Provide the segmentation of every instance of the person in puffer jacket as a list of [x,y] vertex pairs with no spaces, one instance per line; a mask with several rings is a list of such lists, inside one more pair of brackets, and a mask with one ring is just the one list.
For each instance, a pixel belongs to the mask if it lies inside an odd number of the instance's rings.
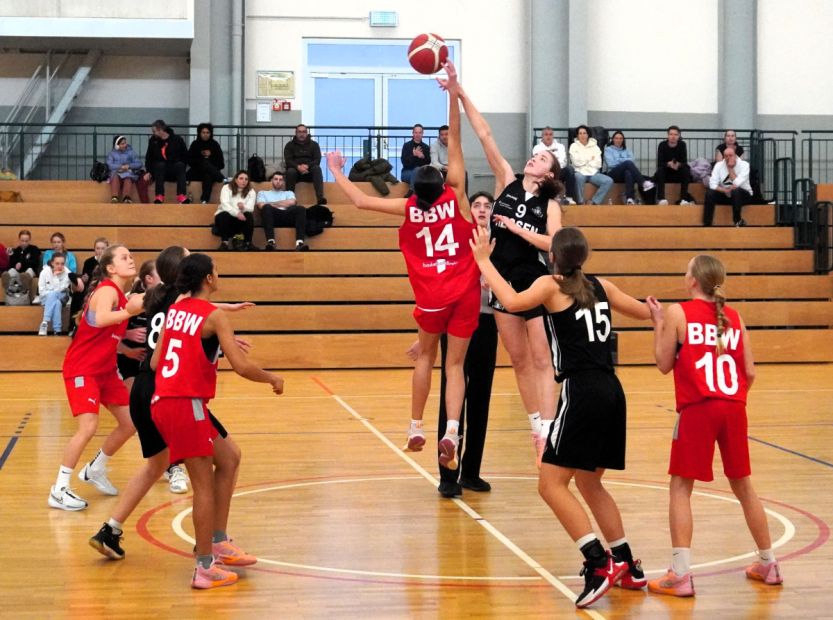
[[590,203],[597,205],[602,204],[614,181],[608,176],[600,172],[602,165],[602,155],[595,139],[590,137],[590,129],[585,125],[580,125],[576,131],[577,137],[569,149],[570,159],[575,171],[577,201],[584,205],[584,183],[589,182],[597,187]]

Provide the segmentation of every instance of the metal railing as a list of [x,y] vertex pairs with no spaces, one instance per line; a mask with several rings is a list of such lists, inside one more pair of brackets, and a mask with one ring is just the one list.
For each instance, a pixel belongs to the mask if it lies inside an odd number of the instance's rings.
[[[0,128],[0,144],[14,144],[14,149],[8,153],[8,166],[20,179],[57,180],[86,180],[94,160],[104,161],[112,148],[112,141],[116,135],[124,135],[140,157],[145,157],[149,136],[148,125],[123,125],[69,124],[52,125],[58,129],[48,150],[32,170],[25,169],[26,154],[44,133],[45,124],[29,123],[12,123]],[[356,161],[367,155],[388,160],[393,167],[392,174],[399,179],[401,171],[400,155],[404,143],[411,139],[412,127],[374,127],[319,126],[310,128],[312,137],[320,146],[322,154],[335,150],[341,151],[347,159],[346,170]],[[214,126],[214,136],[223,150],[226,163],[225,172],[229,175],[246,168],[249,157],[254,154],[263,158],[268,171],[283,168],[283,154],[285,145],[294,138],[294,126]],[[182,136],[188,146],[196,136],[194,127],[179,131],[174,127],[178,134]],[[436,134],[438,128],[426,128],[426,133]],[[324,164],[325,180],[332,180]],[[426,136],[425,141],[429,145],[434,138]]]
[[814,260],[816,272],[822,274],[830,273],[833,268],[833,203],[826,201],[816,202],[814,206],[814,212],[816,228],[815,233]]
[[814,179],[818,183],[833,183],[833,130],[804,130],[801,142],[801,153],[804,164],[803,176]]

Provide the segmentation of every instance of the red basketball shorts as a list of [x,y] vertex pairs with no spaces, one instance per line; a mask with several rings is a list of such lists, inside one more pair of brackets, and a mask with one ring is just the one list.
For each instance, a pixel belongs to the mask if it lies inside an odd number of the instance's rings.
[[195,398],[159,398],[154,396],[151,405],[151,413],[152,419],[169,449],[169,459],[172,464],[188,458],[214,456],[214,441],[219,433],[212,423],[205,400]]
[[714,479],[712,467],[715,442],[719,447],[725,475],[730,479],[739,479],[750,475],[751,471],[747,435],[747,420],[745,404],[735,401],[712,399],[687,407],[680,413],[672,445],[669,470],[669,474],[707,482]]
[[480,304],[481,298],[479,285],[467,291],[453,303],[439,309],[427,309],[416,306],[413,315],[419,327],[426,332],[433,334],[445,333],[460,338],[470,338],[479,325]]
[[115,371],[106,374],[76,377],[64,379],[66,392],[73,417],[88,413],[98,414],[100,405],[111,406],[127,406],[129,402],[129,393],[117,373]]

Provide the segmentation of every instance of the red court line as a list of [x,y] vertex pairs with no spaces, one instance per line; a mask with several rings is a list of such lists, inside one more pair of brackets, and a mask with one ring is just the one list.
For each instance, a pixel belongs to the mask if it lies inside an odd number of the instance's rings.
[[310,379],[317,384],[330,396],[335,396],[335,393],[316,376],[310,376]]

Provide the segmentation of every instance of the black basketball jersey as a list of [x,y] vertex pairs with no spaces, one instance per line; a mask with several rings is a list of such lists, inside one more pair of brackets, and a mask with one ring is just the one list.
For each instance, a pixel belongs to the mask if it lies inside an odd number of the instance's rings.
[[[522,184],[522,180],[518,178],[507,186],[494,202],[493,215],[502,215],[512,219],[521,227],[538,234],[547,234],[547,211],[548,201],[525,191]],[[497,221],[491,225],[491,238],[495,240],[495,247],[491,257],[493,263],[501,275],[505,277],[517,267],[531,267],[542,275],[546,273],[547,262],[545,256],[540,250],[518,235],[510,231]]]
[[561,382],[572,373],[589,370],[599,370],[613,372],[611,335],[612,331],[611,310],[604,288],[595,276],[586,276],[593,285],[597,301],[593,308],[581,309],[575,301],[568,309],[545,316],[545,325],[549,334],[554,366],[557,373],[557,381]]
[[145,344],[146,352],[146,356],[141,366],[141,371],[153,372],[150,367],[150,361],[159,339],[165,320],[168,310],[176,301],[179,294],[172,286],[159,301],[152,306],[145,306],[145,313],[147,324],[147,332]]

